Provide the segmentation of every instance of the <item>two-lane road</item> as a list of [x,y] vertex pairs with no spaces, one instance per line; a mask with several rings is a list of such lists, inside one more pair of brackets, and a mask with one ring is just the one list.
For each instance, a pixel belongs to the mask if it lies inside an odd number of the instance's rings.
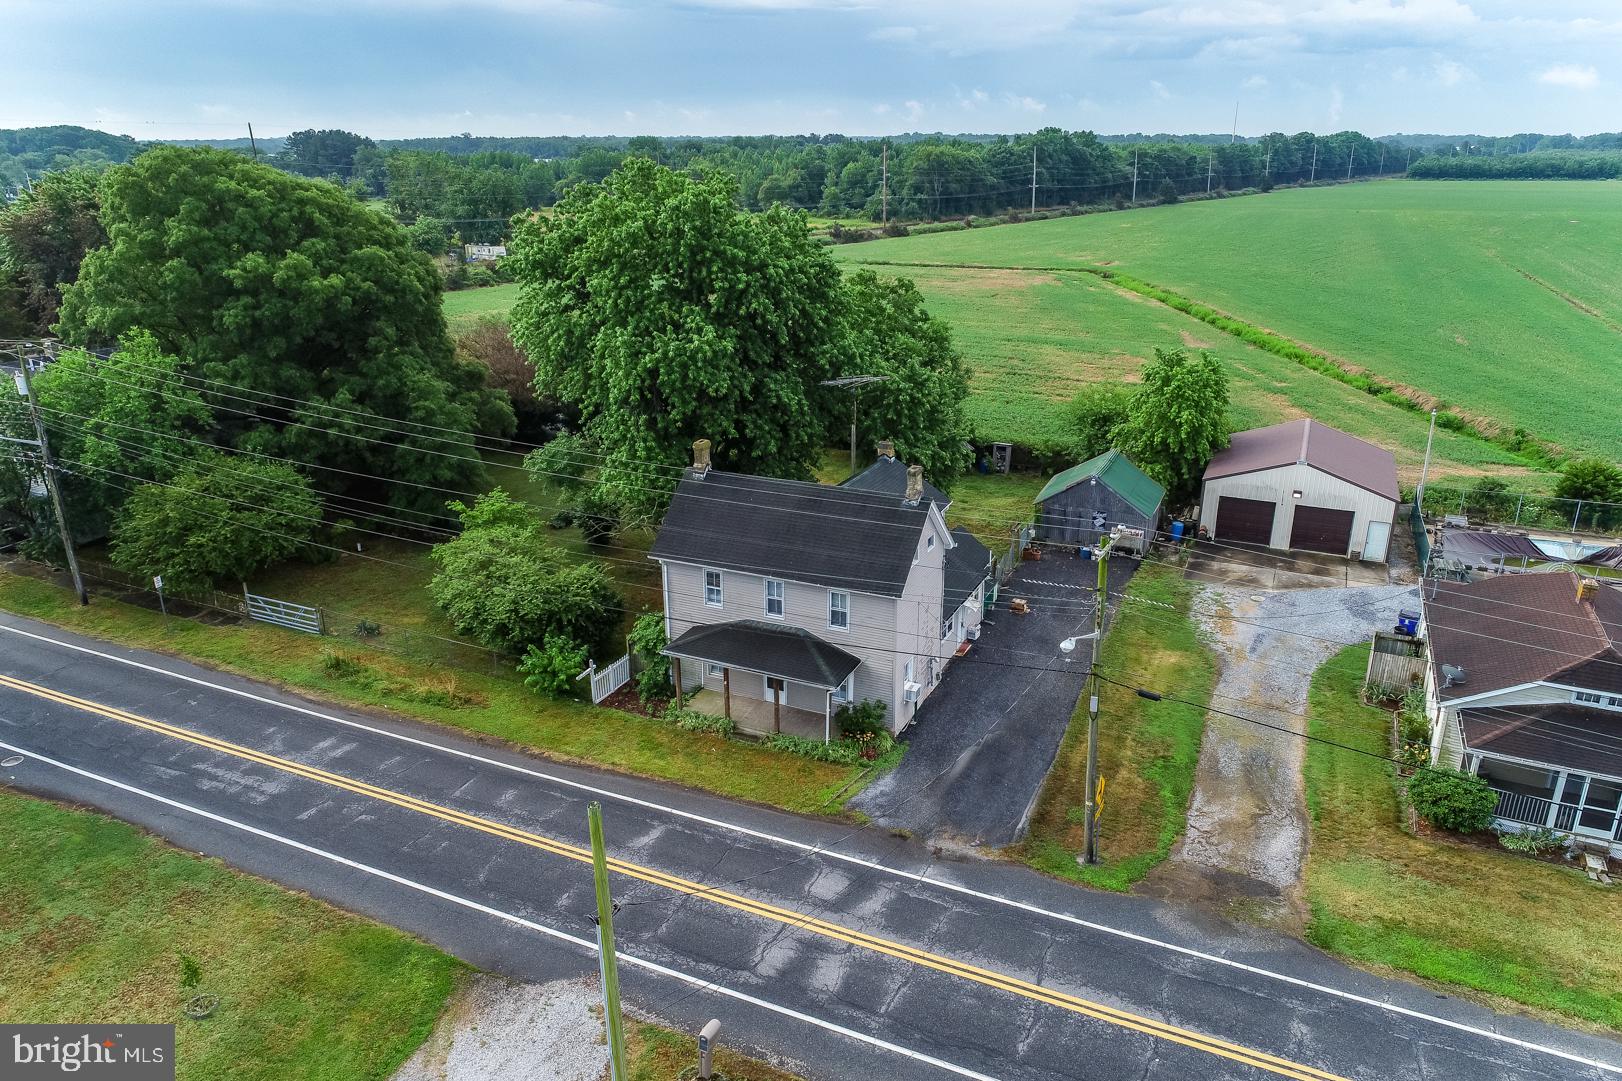
[[633,1005],[684,1028],[721,1016],[729,1042],[791,1060],[809,1077],[1166,1078],[1622,1078],[1622,1046],[1359,973],[1289,939],[1231,926],[1176,907],[1077,890],[1009,864],[935,862],[921,847],[876,831],[805,819],[492,748],[437,730],[311,704],[252,683],[4,616],[0,621],[0,758],[22,756],[0,779],[23,790],[101,807],[189,847],[417,933],[481,967],[533,981],[593,971],[584,805],[603,802],[613,867],[625,995]]

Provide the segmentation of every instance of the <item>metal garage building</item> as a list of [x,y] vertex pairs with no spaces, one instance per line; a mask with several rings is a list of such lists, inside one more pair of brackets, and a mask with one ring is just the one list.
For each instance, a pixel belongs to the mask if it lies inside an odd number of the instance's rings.
[[1113,449],[1053,476],[1037,497],[1036,533],[1037,539],[1059,544],[1094,545],[1115,525],[1144,531],[1138,548],[1154,541],[1165,490],[1118,451]]
[[1208,536],[1220,541],[1251,543],[1273,548],[1315,551],[1376,562],[1386,561],[1399,492],[1394,459],[1389,451],[1308,418],[1233,434],[1228,447],[1214,456],[1204,474],[1199,523]]

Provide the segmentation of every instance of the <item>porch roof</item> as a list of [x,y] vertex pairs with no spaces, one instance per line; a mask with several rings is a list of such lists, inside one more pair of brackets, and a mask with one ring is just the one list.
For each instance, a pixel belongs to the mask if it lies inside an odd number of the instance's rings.
[[1468,708],[1458,711],[1465,744],[1472,751],[1505,756],[1582,772],[1622,777],[1622,713],[1572,704],[1518,706],[1513,709]]
[[800,628],[754,620],[744,620],[691,627],[670,643],[662,652],[669,656],[693,659],[762,673],[829,690],[837,689],[861,663],[860,658]]

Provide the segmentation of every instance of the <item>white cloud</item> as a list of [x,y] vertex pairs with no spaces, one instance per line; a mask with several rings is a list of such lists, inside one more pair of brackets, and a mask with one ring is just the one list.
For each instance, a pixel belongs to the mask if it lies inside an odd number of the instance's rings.
[[1255,91],[1266,89],[1269,85],[1269,79],[1264,75],[1258,74],[1254,74],[1244,79],[1241,85],[1242,89]]
[[1163,100],[1169,99],[1172,95],[1166,86],[1158,80],[1150,80],[1149,84],[1156,97]]
[[1556,64],[1541,72],[1537,78],[1539,82],[1549,85],[1573,89],[1587,90],[1595,88],[1600,81],[1596,69],[1591,66],[1572,64]]
[[910,43],[917,39],[919,33],[917,27],[902,25],[880,27],[870,32],[868,36],[871,40],[882,42],[903,43]]
[[922,118],[925,110],[923,104],[916,100],[908,100],[902,104],[906,112],[905,119],[907,123],[915,123]]
[[1331,127],[1338,128],[1341,122],[1344,103],[1344,95],[1338,85],[1331,88],[1328,115],[1328,120]]
[[1010,93],[1004,95],[1006,103],[1014,107],[1032,113],[1043,113],[1047,108],[1046,103],[1029,96],[1017,95]]
[[1450,59],[1437,60],[1434,66],[1433,71],[1436,82],[1445,87],[1452,87],[1474,78],[1474,73],[1471,69],[1460,63]]

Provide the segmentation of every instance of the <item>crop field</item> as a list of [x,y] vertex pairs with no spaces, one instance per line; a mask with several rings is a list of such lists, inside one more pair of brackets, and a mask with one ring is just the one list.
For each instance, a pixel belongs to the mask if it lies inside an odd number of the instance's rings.
[[[937,312],[952,322],[980,376],[975,390],[1008,401],[976,406],[982,422],[1000,413],[1030,424],[1016,410],[1054,397],[1065,383],[1096,379],[1107,371],[1108,344],[1136,357],[1181,334],[1168,308],[1135,299],[1095,303],[1100,286],[1054,268],[1110,267],[1264,327],[1495,425],[1524,429],[1569,450],[1617,457],[1622,413],[1615,358],[1622,347],[1622,281],[1615,253],[1622,248],[1622,188],[1610,182],[1447,182],[1386,181],[877,241],[834,249],[840,261],[1038,269],[933,271],[892,267],[918,280]],[[1332,388],[1308,392],[1311,382],[1334,382],[1301,367],[1290,377],[1215,328],[1188,320],[1189,333],[1212,341],[1230,367],[1266,373],[1238,387],[1248,411],[1303,409],[1364,436],[1381,432],[1403,458],[1417,416],[1370,398],[1372,428],[1358,426],[1331,406]],[[1474,440],[1474,449],[1447,448],[1443,457],[1466,472],[1488,465],[1495,448]]]

